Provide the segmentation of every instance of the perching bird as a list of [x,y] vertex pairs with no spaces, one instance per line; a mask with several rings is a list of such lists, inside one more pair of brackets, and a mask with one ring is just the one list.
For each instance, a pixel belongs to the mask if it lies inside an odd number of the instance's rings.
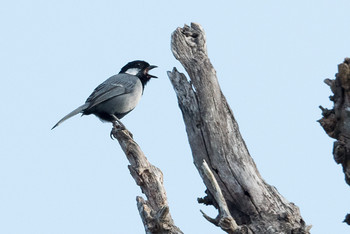
[[82,113],[82,115],[88,115],[93,114],[100,118],[103,121],[112,122],[114,129],[118,123],[122,128],[123,126],[119,120],[135,108],[143,94],[144,88],[148,81],[152,78],[157,78],[156,76],[148,74],[150,70],[157,67],[144,61],[137,60],[130,62],[124,66],[118,74],[111,77],[98,86],[88,98],[84,104],[62,118],[52,129],[56,127],[64,121],[77,114]]

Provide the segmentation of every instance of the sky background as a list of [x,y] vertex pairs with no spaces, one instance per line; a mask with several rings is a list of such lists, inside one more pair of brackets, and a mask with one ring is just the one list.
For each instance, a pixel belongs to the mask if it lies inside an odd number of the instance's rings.
[[235,115],[248,148],[263,178],[289,200],[298,206],[306,223],[313,226],[311,233],[323,234],[334,233],[341,234],[350,233],[350,227],[341,222],[350,210],[350,189],[345,183],[341,167],[334,162],[332,154],[333,140],[328,137],[316,121],[322,116],[318,106],[333,107],[328,98],[331,90],[322,82],[326,78],[334,78],[339,63],[350,54],[349,0],[287,1],[156,1],[73,1],[69,0],[51,1],[0,1],[0,67],[1,87],[0,98],[3,102],[0,121],[0,234],[83,234],[145,233],[134,198],[142,193],[127,170],[128,162],[117,141],[109,139],[111,124],[101,122],[94,116],[74,117],[51,132],[51,127],[62,117],[83,103],[97,85],[116,73],[129,61],[140,59],[159,66],[151,72],[160,78],[147,84],[143,97],[136,109],[122,120],[151,162],[162,170],[171,212],[176,225],[185,233],[223,233],[220,229],[207,222],[201,215],[200,208],[213,217],[218,213],[213,208],[197,204],[196,199],[203,196],[205,188],[194,166],[182,118],[174,92],[166,73],[175,66],[183,73],[183,68],[173,56],[170,49],[170,35],[176,28],[194,22],[200,23],[206,32],[209,57],[215,68],[222,89]]

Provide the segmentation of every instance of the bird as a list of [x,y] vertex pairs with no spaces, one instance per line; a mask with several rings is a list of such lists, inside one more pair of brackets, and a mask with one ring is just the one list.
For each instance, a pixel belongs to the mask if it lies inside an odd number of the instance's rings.
[[150,80],[152,78],[158,78],[157,76],[151,75],[148,72],[152,69],[158,67],[141,60],[136,60],[126,64],[120,71],[119,74],[112,76],[95,88],[84,104],[80,106],[65,116],[55,124],[52,128],[53,129],[60,125],[64,121],[80,113],[83,115],[88,115],[93,114],[99,118],[102,122],[110,122],[114,125],[111,134],[111,139],[115,128],[125,129],[124,125],[119,121],[121,119],[135,108],[142,96],[146,85]]

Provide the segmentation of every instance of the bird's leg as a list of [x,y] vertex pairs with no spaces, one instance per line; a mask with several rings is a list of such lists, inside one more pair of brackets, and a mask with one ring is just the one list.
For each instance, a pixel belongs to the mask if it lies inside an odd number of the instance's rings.
[[114,121],[112,122],[113,126],[113,127],[110,134],[111,139],[113,139],[114,134],[118,131],[123,130],[125,130],[126,129],[124,125],[115,115],[110,115],[113,117]]

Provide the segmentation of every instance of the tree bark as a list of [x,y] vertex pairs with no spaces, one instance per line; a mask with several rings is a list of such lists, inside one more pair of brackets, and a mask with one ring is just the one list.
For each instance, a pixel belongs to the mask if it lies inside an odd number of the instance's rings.
[[[276,188],[267,184],[260,175],[253,160],[250,156],[244,141],[241,136],[238,125],[228,104],[220,88],[215,71],[208,57],[204,29],[198,24],[192,23],[190,27],[186,25],[182,28],[178,28],[173,32],[171,40],[171,48],[175,58],[181,62],[190,77],[189,82],[184,74],[178,72],[175,67],[168,75],[177,95],[178,103],[183,115],[195,165],[201,176],[207,188],[207,196],[198,201],[207,205],[214,205],[219,211],[218,216],[214,219],[203,214],[206,219],[230,233],[309,233],[310,226],[305,225],[297,206],[289,202],[279,194]],[[205,161],[210,172],[206,169]],[[221,202],[220,193],[223,200]]]
[[[345,58],[344,62],[338,65],[338,73],[335,75],[336,79],[332,80],[327,78],[324,82],[329,85],[334,95],[330,96],[330,100],[334,102],[334,106],[331,110],[321,107],[323,117],[318,121],[328,135],[328,136],[337,140],[334,143],[333,150],[333,154],[335,162],[342,165],[346,183],[350,186],[350,58]],[[344,222],[350,225],[350,213],[345,218]]]
[[170,213],[165,190],[163,183],[163,175],[161,170],[151,164],[141,150],[137,143],[133,140],[132,135],[127,129],[122,130],[112,131],[113,136],[118,140],[126,156],[130,163],[128,167],[132,176],[147,198],[146,200],[139,196],[136,197],[137,206],[147,234],[182,234],[183,232],[175,225]]

